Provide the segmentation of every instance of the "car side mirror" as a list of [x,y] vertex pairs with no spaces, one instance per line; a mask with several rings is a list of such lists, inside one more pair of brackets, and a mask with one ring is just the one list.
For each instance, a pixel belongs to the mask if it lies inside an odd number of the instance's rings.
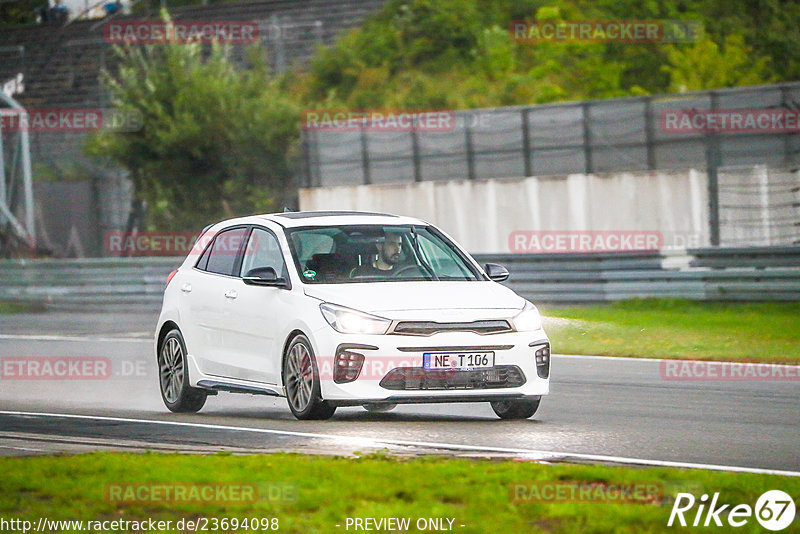
[[274,268],[270,267],[261,267],[249,270],[242,279],[245,284],[250,285],[286,288],[291,287],[285,278],[278,277]]
[[490,279],[497,282],[501,282],[507,280],[509,276],[509,272],[504,266],[497,264],[491,263],[487,263],[484,267],[484,271]]

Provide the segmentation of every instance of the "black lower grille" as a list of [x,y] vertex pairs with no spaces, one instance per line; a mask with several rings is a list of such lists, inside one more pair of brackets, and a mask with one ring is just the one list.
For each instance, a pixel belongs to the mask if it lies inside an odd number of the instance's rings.
[[381,387],[391,390],[460,390],[510,388],[522,386],[526,381],[522,370],[516,366],[496,366],[488,369],[466,370],[428,370],[417,367],[406,367],[393,369],[380,382]]

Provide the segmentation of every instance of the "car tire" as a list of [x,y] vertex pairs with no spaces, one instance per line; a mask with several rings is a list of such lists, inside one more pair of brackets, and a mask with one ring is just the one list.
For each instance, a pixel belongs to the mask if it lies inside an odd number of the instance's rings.
[[187,352],[184,340],[181,333],[178,329],[173,329],[162,339],[157,356],[159,375],[159,384],[162,398],[166,406],[170,411],[178,413],[191,413],[198,412],[205,404],[207,397],[207,393],[201,389],[190,387],[187,360]]
[[287,401],[290,409],[296,418],[302,420],[322,420],[329,419],[334,413],[337,407],[322,399],[318,366],[310,343],[307,337],[301,334],[293,338],[287,347],[282,366],[282,377],[286,392]]
[[537,411],[541,401],[541,397],[519,400],[497,401],[491,402],[491,406],[496,415],[502,419],[526,419],[532,417]]
[[391,403],[368,403],[363,405],[364,409],[372,413],[383,413],[388,412],[392,410],[397,407],[397,404]]

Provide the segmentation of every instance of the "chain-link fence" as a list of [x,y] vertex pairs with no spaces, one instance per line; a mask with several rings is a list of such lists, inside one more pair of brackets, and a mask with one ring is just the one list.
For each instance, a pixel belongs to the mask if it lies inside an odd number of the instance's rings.
[[[490,179],[696,168],[707,170],[709,177],[709,213],[712,244],[720,244],[719,197],[728,193],[719,191],[717,171],[723,167],[762,165],[793,170],[800,162],[800,82],[766,86],[526,107],[513,107],[454,112],[453,127],[434,131],[417,128],[376,128],[374,123],[350,123],[345,127],[306,128],[303,133],[306,158],[306,185],[310,187],[436,181]],[[788,173],[788,189],[797,186],[797,174]]]
[[[753,112],[758,110],[800,112],[800,82],[736,89],[523,107],[499,108],[456,112],[453,127],[445,131],[385,131],[342,129],[304,130],[307,159],[307,186],[324,186],[462,179],[482,179],[681,168],[707,168],[725,166],[761,164],[792,167],[800,160],[800,131],[789,115],[781,121],[765,121],[750,113],[737,124],[731,114],[735,111]],[[713,117],[727,122],[716,127],[710,122]]]

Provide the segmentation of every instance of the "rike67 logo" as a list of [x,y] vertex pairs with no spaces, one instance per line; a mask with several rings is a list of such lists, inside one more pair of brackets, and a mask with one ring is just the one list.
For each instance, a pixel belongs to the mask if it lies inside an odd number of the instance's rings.
[[714,493],[710,501],[708,494],[704,494],[698,499],[690,493],[678,493],[674,502],[667,525],[672,527],[676,520],[680,526],[701,526],[705,527],[714,526],[721,527],[726,526],[736,528],[746,525],[754,516],[760,525],[764,528],[771,531],[780,531],[786,529],[795,519],[796,507],[792,497],[782,490],[769,490],[760,496],[753,507],[747,504],[740,504],[733,506],[729,504],[718,504],[719,498],[719,493]]

